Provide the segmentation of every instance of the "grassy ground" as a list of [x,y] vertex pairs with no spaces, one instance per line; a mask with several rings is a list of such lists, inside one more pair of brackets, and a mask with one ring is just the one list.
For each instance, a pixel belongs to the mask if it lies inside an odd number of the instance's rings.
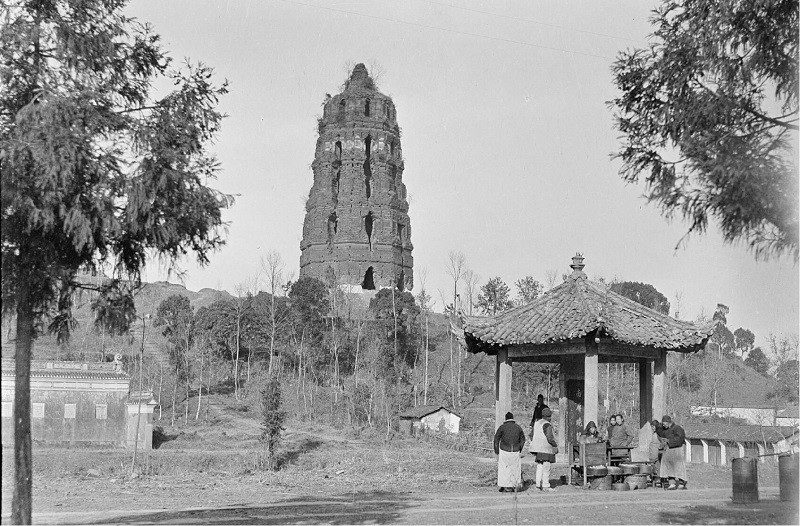
[[[295,522],[320,523],[405,522],[456,523],[531,522],[509,514],[510,500],[496,491],[496,461],[494,455],[476,449],[456,450],[439,442],[400,437],[382,430],[341,430],[311,422],[288,422],[277,456],[278,470],[267,470],[266,453],[258,439],[261,430],[255,415],[237,409],[230,399],[215,399],[208,423],[163,427],[163,440],[158,449],[138,455],[136,469],[131,473],[132,452],[118,449],[63,449],[36,447],[34,451],[34,512],[41,522],[210,522]],[[611,513],[621,497],[610,492],[589,492],[573,487],[559,486],[553,498],[541,503],[542,493],[530,490],[520,494],[519,509],[539,510],[540,518],[563,522],[587,523],[712,521],[707,518],[731,511],[720,510],[720,502],[730,502],[731,466],[688,465],[690,492],[637,491],[624,494],[637,514],[620,517]],[[788,515],[756,509],[731,512],[723,522],[780,523]],[[3,450],[3,516],[7,516],[11,499],[13,471],[11,450]],[[778,486],[777,465],[768,462],[759,466],[759,484],[764,489]],[[660,504],[663,499],[681,501],[681,515]],[[534,467],[529,456],[523,460],[524,478],[533,479]],[[555,485],[566,472],[566,466],[555,466],[551,475]],[[233,520],[243,513],[250,519]]]

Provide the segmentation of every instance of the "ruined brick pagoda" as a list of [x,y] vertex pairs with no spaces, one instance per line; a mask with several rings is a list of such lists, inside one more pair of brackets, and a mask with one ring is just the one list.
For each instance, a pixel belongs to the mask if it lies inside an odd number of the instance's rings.
[[316,277],[328,283],[333,277],[340,286],[370,290],[393,286],[403,290],[413,288],[413,263],[410,224],[405,186],[401,180],[404,168],[395,108],[391,99],[377,90],[364,64],[357,64],[345,84],[345,91],[327,99],[319,126],[319,136],[312,166],[314,179],[307,204],[301,244],[300,277]]

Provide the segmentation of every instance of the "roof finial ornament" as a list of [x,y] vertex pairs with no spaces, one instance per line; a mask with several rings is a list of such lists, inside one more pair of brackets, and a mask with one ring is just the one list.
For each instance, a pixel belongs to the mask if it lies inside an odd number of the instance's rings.
[[575,272],[582,271],[585,266],[583,263],[584,259],[581,253],[577,252],[576,251],[576,255],[572,257],[572,263],[570,266]]

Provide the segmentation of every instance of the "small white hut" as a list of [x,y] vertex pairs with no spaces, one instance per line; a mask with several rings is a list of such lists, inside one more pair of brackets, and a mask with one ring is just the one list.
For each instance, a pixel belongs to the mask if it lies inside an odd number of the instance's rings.
[[400,431],[409,435],[417,433],[421,429],[428,431],[458,434],[461,416],[442,406],[434,405],[427,405],[409,408],[399,414],[400,422]]

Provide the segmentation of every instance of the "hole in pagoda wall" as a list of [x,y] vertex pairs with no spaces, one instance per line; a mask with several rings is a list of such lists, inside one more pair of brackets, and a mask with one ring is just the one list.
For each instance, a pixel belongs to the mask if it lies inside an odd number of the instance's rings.
[[370,199],[372,191],[371,184],[372,176],[370,163],[371,147],[371,135],[368,135],[365,140],[366,156],[363,167],[364,171],[365,183],[366,197]]
[[372,249],[372,237],[374,222],[374,218],[371,211],[365,216],[364,221],[365,231],[367,235],[367,239],[369,246],[370,252]]
[[334,207],[338,204],[338,196],[340,184],[340,170],[337,170],[331,182],[331,187],[332,199]]
[[364,278],[362,284],[362,289],[367,290],[374,290],[375,288],[373,272],[373,267],[369,266],[365,273]]

